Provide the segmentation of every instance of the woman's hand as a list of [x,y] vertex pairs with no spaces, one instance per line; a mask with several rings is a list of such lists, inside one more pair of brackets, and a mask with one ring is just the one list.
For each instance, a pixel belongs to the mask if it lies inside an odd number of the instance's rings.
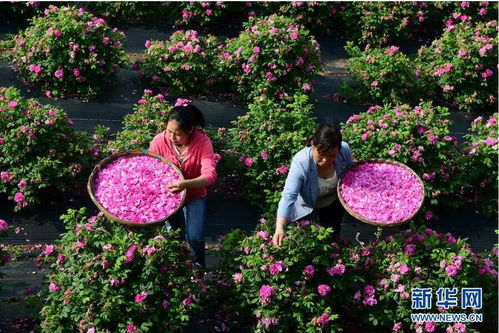
[[276,223],[276,227],[274,235],[272,239],[273,245],[277,248],[281,248],[285,234],[284,228],[285,230],[286,219],[282,217],[278,217]]
[[184,180],[182,180],[173,183],[169,185],[168,186],[169,191],[173,193],[177,193],[182,191],[182,190],[186,189],[186,184]]
[[285,234],[283,229],[281,228],[276,228],[276,230],[272,239],[273,245],[277,248],[281,248],[281,247],[283,243],[284,236]]

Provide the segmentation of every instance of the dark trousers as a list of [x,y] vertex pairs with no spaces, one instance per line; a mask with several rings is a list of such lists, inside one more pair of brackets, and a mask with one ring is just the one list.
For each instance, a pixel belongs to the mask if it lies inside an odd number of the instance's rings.
[[339,238],[341,230],[341,224],[344,212],[345,211],[338,198],[331,204],[323,208],[317,208],[310,214],[301,219],[305,220],[309,219],[317,222],[323,227],[333,227],[333,235],[338,238]]
[[183,206],[183,215],[180,211],[171,219],[168,221],[173,229],[180,229],[184,232],[184,236],[189,245],[190,251],[194,258],[194,262],[196,262],[205,268],[205,246],[204,229],[206,218],[206,197],[205,197],[191,201]]

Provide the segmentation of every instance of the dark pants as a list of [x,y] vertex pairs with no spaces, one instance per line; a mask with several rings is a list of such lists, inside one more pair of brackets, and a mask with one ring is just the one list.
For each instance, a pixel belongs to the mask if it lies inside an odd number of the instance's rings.
[[189,245],[190,251],[193,256],[195,261],[203,267],[205,266],[205,248],[204,227],[206,219],[206,197],[197,199],[188,203],[183,206],[183,215],[180,211],[171,219],[168,221],[173,229],[180,229],[186,233],[183,234]]
[[341,230],[341,224],[344,212],[345,210],[338,199],[331,204],[323,208],[317,208],[310,214],[301,219],[305,220],[309,219],[317,222],[323,227],[333,227],[333,235],[338,238],[339,238]]

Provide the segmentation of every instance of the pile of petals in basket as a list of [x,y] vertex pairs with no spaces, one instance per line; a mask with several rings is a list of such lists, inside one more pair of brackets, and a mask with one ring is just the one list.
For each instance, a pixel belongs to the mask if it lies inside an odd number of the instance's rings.
[[179,206],[182,196],[181,192],[176,194],[169,192],[167,185],[180,180],[175,170],[156,158],[145,155],[125,157],[116,159],[100,170],[95,183],[94,196],[103,207],[116,217],[130,222],[143,223],[160,220],[168,216]]
[[404,221],[411,217],[419,209],[424,194],[424,190],[423,186],[415,176],[403,167],[387,163],[375,163],[367,162],[358,165],[349,170],[343,177],[340,190],[342,199],[352,212],[368,221],[384,224],[396,223]]

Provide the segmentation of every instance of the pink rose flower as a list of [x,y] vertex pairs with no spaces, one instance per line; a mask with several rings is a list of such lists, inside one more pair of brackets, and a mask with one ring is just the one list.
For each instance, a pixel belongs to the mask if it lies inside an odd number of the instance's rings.
[[399,322],[397,323],[393,326],[392,331],[397,332],[402,328],[402,324],[403,323]]
[[59,69],[54,72],[54,76],[57,78],[61,78],[65,75],[64,74],[62,69]]
[[14,197],[14,201],[17,203],[21,203],[24,199],[25,198],[24,194],[20,193],[22,192],[18,192],[16,193],[15,193]]
[[8,230],[8,223],[4,220],[0,219],[0,231],[2,231],[3,232]]
[[190,306],[192,304],[192,300],[191,297],[189,297],[185,298],[182,302],[182,304],[186,307]]
[[314,266],[312,265],[307,265],[306,267],[305,265],[304,271],[305,275],[310,278],[314,276],[315,270]]
[[48,288],[50,293],[51,292],[56,292],[60,291],[60,289],[58,285],[56,283],[52,282],[52,284],[51,282]]
[[143,292],[141,293],[136,295],[135,298],[135,303],[139,303],[139,304],[143,302],[148,296],[148,293],[147,292]]
[[251,157],[248,157],[244,158],[244,163],[247,167],[251,167],[253,164],[253,159]]
[[320,295],[324,297],[325,296],[331,291],[331,287],[329,285],[325,284],[322,284],[318,286],[317,289]]

